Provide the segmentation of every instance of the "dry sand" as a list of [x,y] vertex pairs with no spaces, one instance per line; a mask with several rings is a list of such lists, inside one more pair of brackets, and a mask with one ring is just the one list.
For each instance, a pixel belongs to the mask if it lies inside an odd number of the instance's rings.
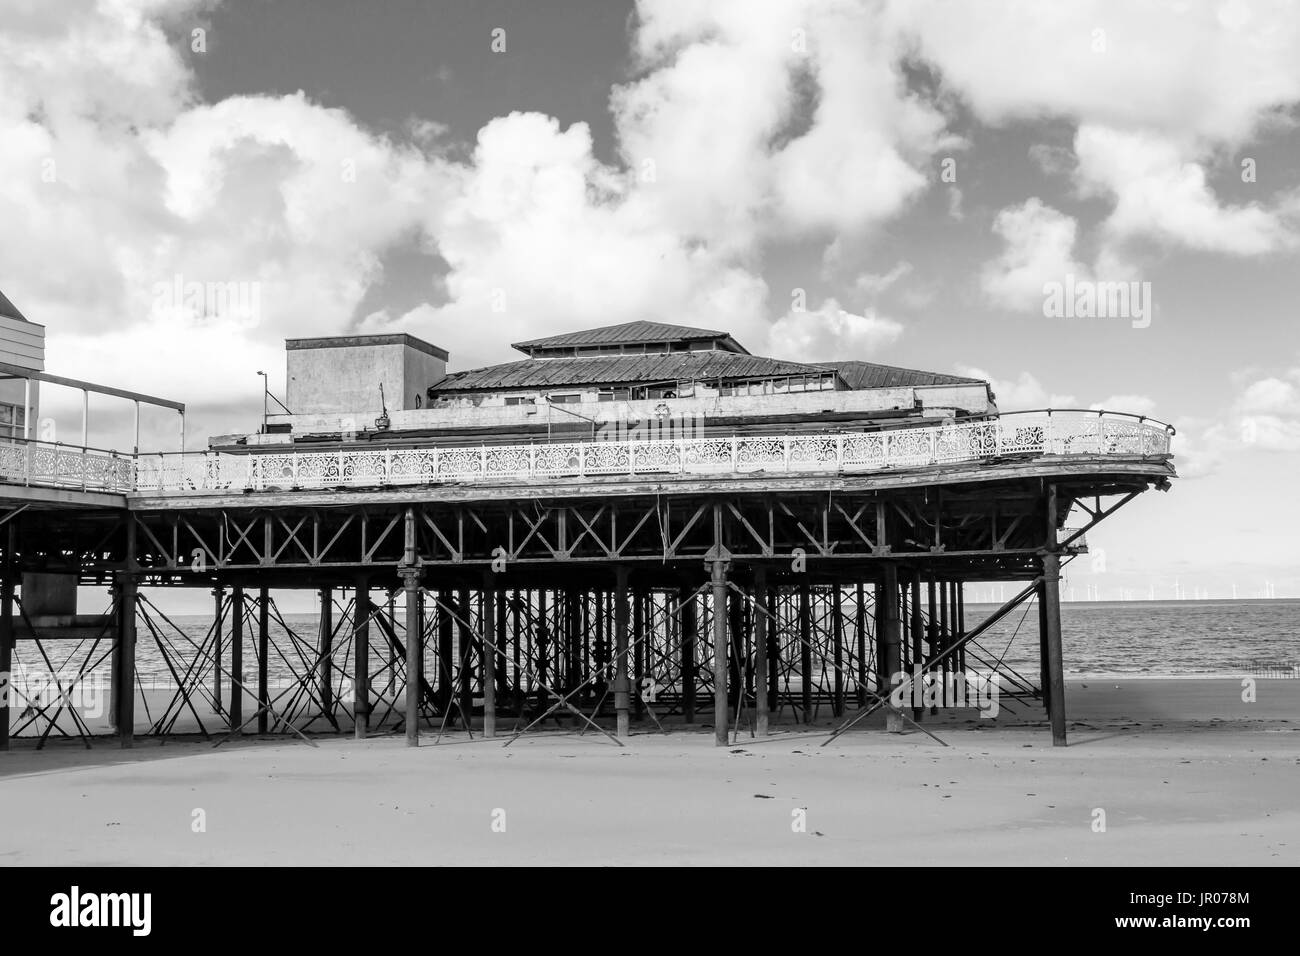
[[[321,739],[316,749],[296,739],[246,740],[214,748],[206,742],[140,740],[131,752],[99,739],[91,752],[63,741],[38,752],[26,741],[0,757],[0,804],[6,827],[2,864],[706,864],[1300,864],[1300,680],[1260,680],[1257,703],[1242,703],[1239,680],[1086,680],[1068,684],[1071,747],[1053,748],[1040,711],[984,722],[968,712],[925,719],[948,748],[923,734],[887,735],[873,725],[821,748],[828,723],[811,731],[780,724],[771,738],[756,741],[743,731],[735,747],[717,749],[707,728],[662,736],[640,729],[624,749],[597,735],[533,734],[511,745],[454,735],[412,751],[399,738]],[[194,810],[204,810],[207,832],[193,832]],[[806,832],[793,832],[799,809],[806,811]],[[1095,830],[1098,809],[1105,812],[1105,832]]]

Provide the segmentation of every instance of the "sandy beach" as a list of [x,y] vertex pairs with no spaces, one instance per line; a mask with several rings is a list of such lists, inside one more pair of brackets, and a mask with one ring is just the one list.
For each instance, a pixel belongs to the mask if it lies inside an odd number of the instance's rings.
[[[1259,680],[1257,703],[1242,703],[1239,680],[1089,680],[1069,683],[1070,747],[1053,748],[1040,711],[982,721],[969,712],[925,718],[947,747],[919,732],[890,736],[874,728],[853,731],[822,748],[830,722],[808,729],[782,725],[766,740],[742,732],[733,748],[716,749],[706,725],[664,736],[643,728],[623,748],[594,734],[532,734],[511,745],[453,734],[410,751],[399,738],[317,738],[318,748],[294,739],[245,739],[214,749],[210,742],[141,739],[130,752],[103,738],[89,751],[63,740],[38,751],[26,740],[0,759],[0,799],[10,825],[0,861],[8,865],[74,864],[652,864],[1159,864],[1296,865],[1300,860],[1300,681]],[[193,830],[200,809],[206,830]]]

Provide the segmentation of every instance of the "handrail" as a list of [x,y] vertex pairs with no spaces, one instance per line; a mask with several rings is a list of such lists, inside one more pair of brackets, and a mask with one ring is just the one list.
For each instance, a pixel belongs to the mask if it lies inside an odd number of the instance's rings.
[[743,434],[688,438],[579,441],[466,446],[357,446],[324,451],[266,449],[248,453],[195,452],[126,455],[68,451],[68,446],[27,442],[0,443],[0,481],[135,493],[258,491],[560,478],[837,473],[850,474],[1045,455],[1168,457],[1174,428],[1146,417],[1095,410],[1042,410],[879,430],[842,430],[792,435]]
[[1017,410],[1013,412],[996,412],[973,416],[965,421],[977,419],[983,420],[1009,417],[1013,415],[1043,414],[1049,416],[1053,414],[1075,414],[1131,418],[1143,423],[1148,422],[1163,428],[1172,436],[1176,434],[1176,428],[1172,425],[1148,415],[1103,409],[1057,408],[1047,407],[1045,408]]

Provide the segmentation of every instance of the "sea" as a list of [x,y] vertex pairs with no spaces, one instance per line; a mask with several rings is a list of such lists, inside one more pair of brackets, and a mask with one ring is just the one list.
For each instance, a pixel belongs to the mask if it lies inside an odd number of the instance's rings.
[[[1101,602],[1064,602],[1061,606],[1064,669],[1068,677],[1148,677],[1203,678],[1219,676],[1300,677],[1300,599],[1247,599]],[[184,673],[211,626],[211,618],[198,615],[154,616],[151,626],[139,628],[136,663],[142,684],[165,684]],[[1029,602],[1013,612],[982,635],[967,661],[968,669],[981,670],[992,660],[1037,681],[1039,662],[1036,606]],[[286,614],[271,622],[270,629],[275,640],[268,664],[268,677],[276,687],[307,671],[318,625],[315,614]],[[101,662],[94,670],[107,677],[107,643],[92,650],[90,643],[43,642],[51,661],[47,664],[29,642],[19,642],[14,676],[21,680],[24,673],[77,671],[87,659]],[[967,604],[966,623],[971,630],[997,608],[990,604]],[[376,669],[382,666],[381,655],[388,653],[377,630],[371,627]],[[251,636],[246,631],[245,668],[250,675],[256,671]],[[296,633],[299,643],[286,639],[286,629]]]

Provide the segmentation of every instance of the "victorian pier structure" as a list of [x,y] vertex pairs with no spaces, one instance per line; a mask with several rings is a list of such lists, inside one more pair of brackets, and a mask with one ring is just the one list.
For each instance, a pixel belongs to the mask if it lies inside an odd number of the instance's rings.
[[[449,373],[447,352],[407,334],[288,340],[286,392],[254,432],[212,437],[204,451],[113,452],[39,440],[30,403],[0,444],[0,671],[9,674],[0,745],[11,736],[94,738],[98,731],[74,690],[99,677],[110,687],[105,729],[129,747],[137,735],[276,733],[404,734],[409,742],[515,737],[526,732],[576,732],[622,745],[630,734],[711,725],[718,744],[778,727],[923,729],[930,710],[970,705],[965,690],[982,683],[1016,706],[1045,708],[1055,744],[1067,742],[1059,586],[1062,564],[1083,551],[1086,532],[1145,490],[1170,488],[1172,429],[1148,418],[1109,411],[999,411],[988,382],[855,360],[813,364],[756,356],[725,331],[639,321],[517,343],[518,361]],[[1037,605],[1037,667],[1015,670],[982,637],[1013,611]],[[50,382],[180,411],[178,403],[49,375],[30,363],[3,367],[24,396]],[[162,609],[161,591],[198,588],[212,610],[201,627]],[[1006,582],[1009,599],[979,621],[966,619],[970,582]],[[310,591],[316,612],[308,618],[280,611],[286,592]],[[109,595],[103,614],[77,607],[91,587]],[[23,674],[52,673],[43,696]]]

